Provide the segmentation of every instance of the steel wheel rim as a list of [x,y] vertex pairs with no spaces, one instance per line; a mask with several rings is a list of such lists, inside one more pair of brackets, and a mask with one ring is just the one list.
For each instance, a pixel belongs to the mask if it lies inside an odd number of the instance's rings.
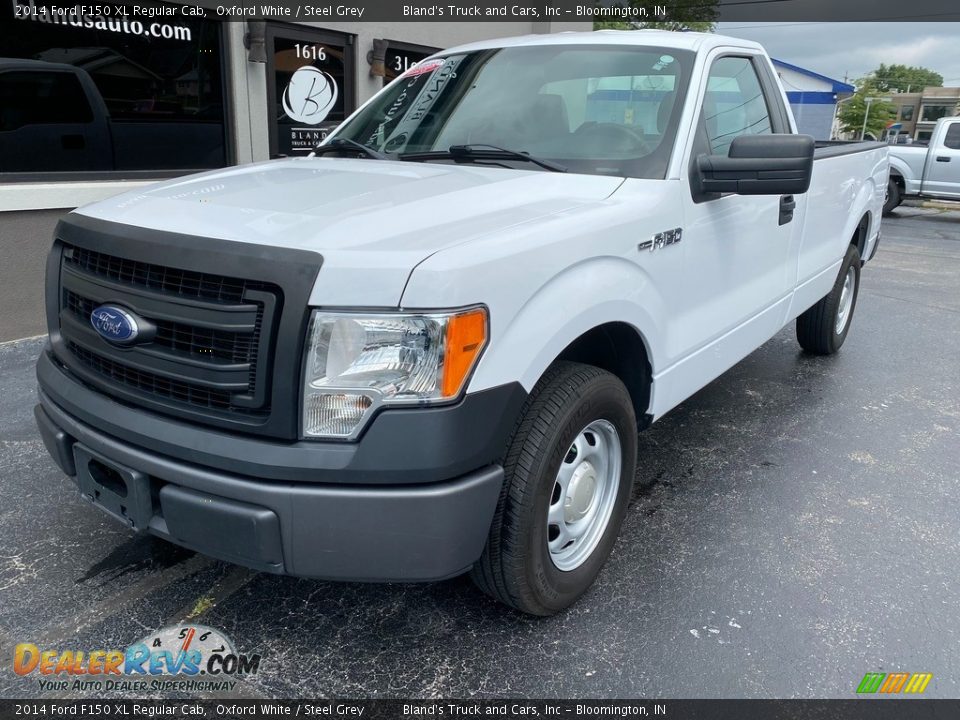
[[849,321],[853,302],[855,281],[855,269],[851,266],[848,270],[845,278],[841,294],[835,328],[835,333],[838,335],[842,334]]
[[620,437],[612,423],[603,419],[593,421],[578,433],[562,461],[555,478],[547,511],[547,543],[551,561],[560,571],[571,571],[583,564],[597,547],[607,528],[615,506],[622,465]]

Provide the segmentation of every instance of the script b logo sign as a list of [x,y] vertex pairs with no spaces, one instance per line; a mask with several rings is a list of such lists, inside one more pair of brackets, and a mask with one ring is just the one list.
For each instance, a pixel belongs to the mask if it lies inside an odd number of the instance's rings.
[[338,89],[334,78],[329,74],[311,66],[305,66],[298,69],[293,75],[283,94],[282,103],[286,115],[295,121],[309,125],[316,125],[322,122],[334,107],[338,97]]

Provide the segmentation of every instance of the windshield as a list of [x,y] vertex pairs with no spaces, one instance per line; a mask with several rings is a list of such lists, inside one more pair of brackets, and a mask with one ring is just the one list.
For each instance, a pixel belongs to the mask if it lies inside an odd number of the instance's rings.
[[[672,49],[630,46],[548,45],[483,50],[428,59],[410,69],[335,133],[336,138],[352,140],[391,157],[442,151],[457,145],[485,145],[517,151],[564,166],[569,172],[663,179],[676,136],[677,123],[694,53]],[[537,166],[506,158],[488,159],[472,158],[468,161],[537,170]],[[463,156],[445,161],[465,161]]]

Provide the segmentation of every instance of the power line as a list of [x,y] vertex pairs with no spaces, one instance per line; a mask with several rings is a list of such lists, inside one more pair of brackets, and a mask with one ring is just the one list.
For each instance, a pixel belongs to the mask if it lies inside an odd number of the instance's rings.
[[738,6],[760,5],[763,4],[772,4],[784,2],[792,2],[796,0],[736,0],[732,2],[718,2],[717,5],[721,8],[725,7]]
[[879,22],[899,20],[913,20],[923,18],[929,18],[948,17],[960,19],[960,12],[952,12],[948,13],[924,14],[917,14],[877,18],[861,21],[821,21],[759,24],[751,25],[731,26],[720,28],[724,31],[738,29],[753,29],[760,30],[768,28],[822,25],[833,25],[848,22]]

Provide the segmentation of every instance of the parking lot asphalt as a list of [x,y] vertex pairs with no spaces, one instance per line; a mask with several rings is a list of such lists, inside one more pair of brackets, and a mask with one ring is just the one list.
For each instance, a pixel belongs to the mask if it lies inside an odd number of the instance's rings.
[[238,685],[235,697],[851,697],[864,672],[933,672],[926,696],[960,697],[960,213],[904,208],[883,224],[884,239],[876,259],[865,268],[853,326],[841,353],[829,359],[802,355],[790,327],[641,435],[638,483],[615,553],[590,592],[568,612],[547,620],[521,616],[486,599],[464,578],[428,585],[337,584],[254,573],[127,531],[85,504],[47,456],[33,424],[34,360],[42,345],[38,338],[0,346],[0,676],[0,697],[74,696],[39,693],[35,676],[20,678],[11,671],[12,646],[22,641],[64,650],[125,647],[155,629],[185,618],[225,631],[242,651],[262,653],[261,672]]

